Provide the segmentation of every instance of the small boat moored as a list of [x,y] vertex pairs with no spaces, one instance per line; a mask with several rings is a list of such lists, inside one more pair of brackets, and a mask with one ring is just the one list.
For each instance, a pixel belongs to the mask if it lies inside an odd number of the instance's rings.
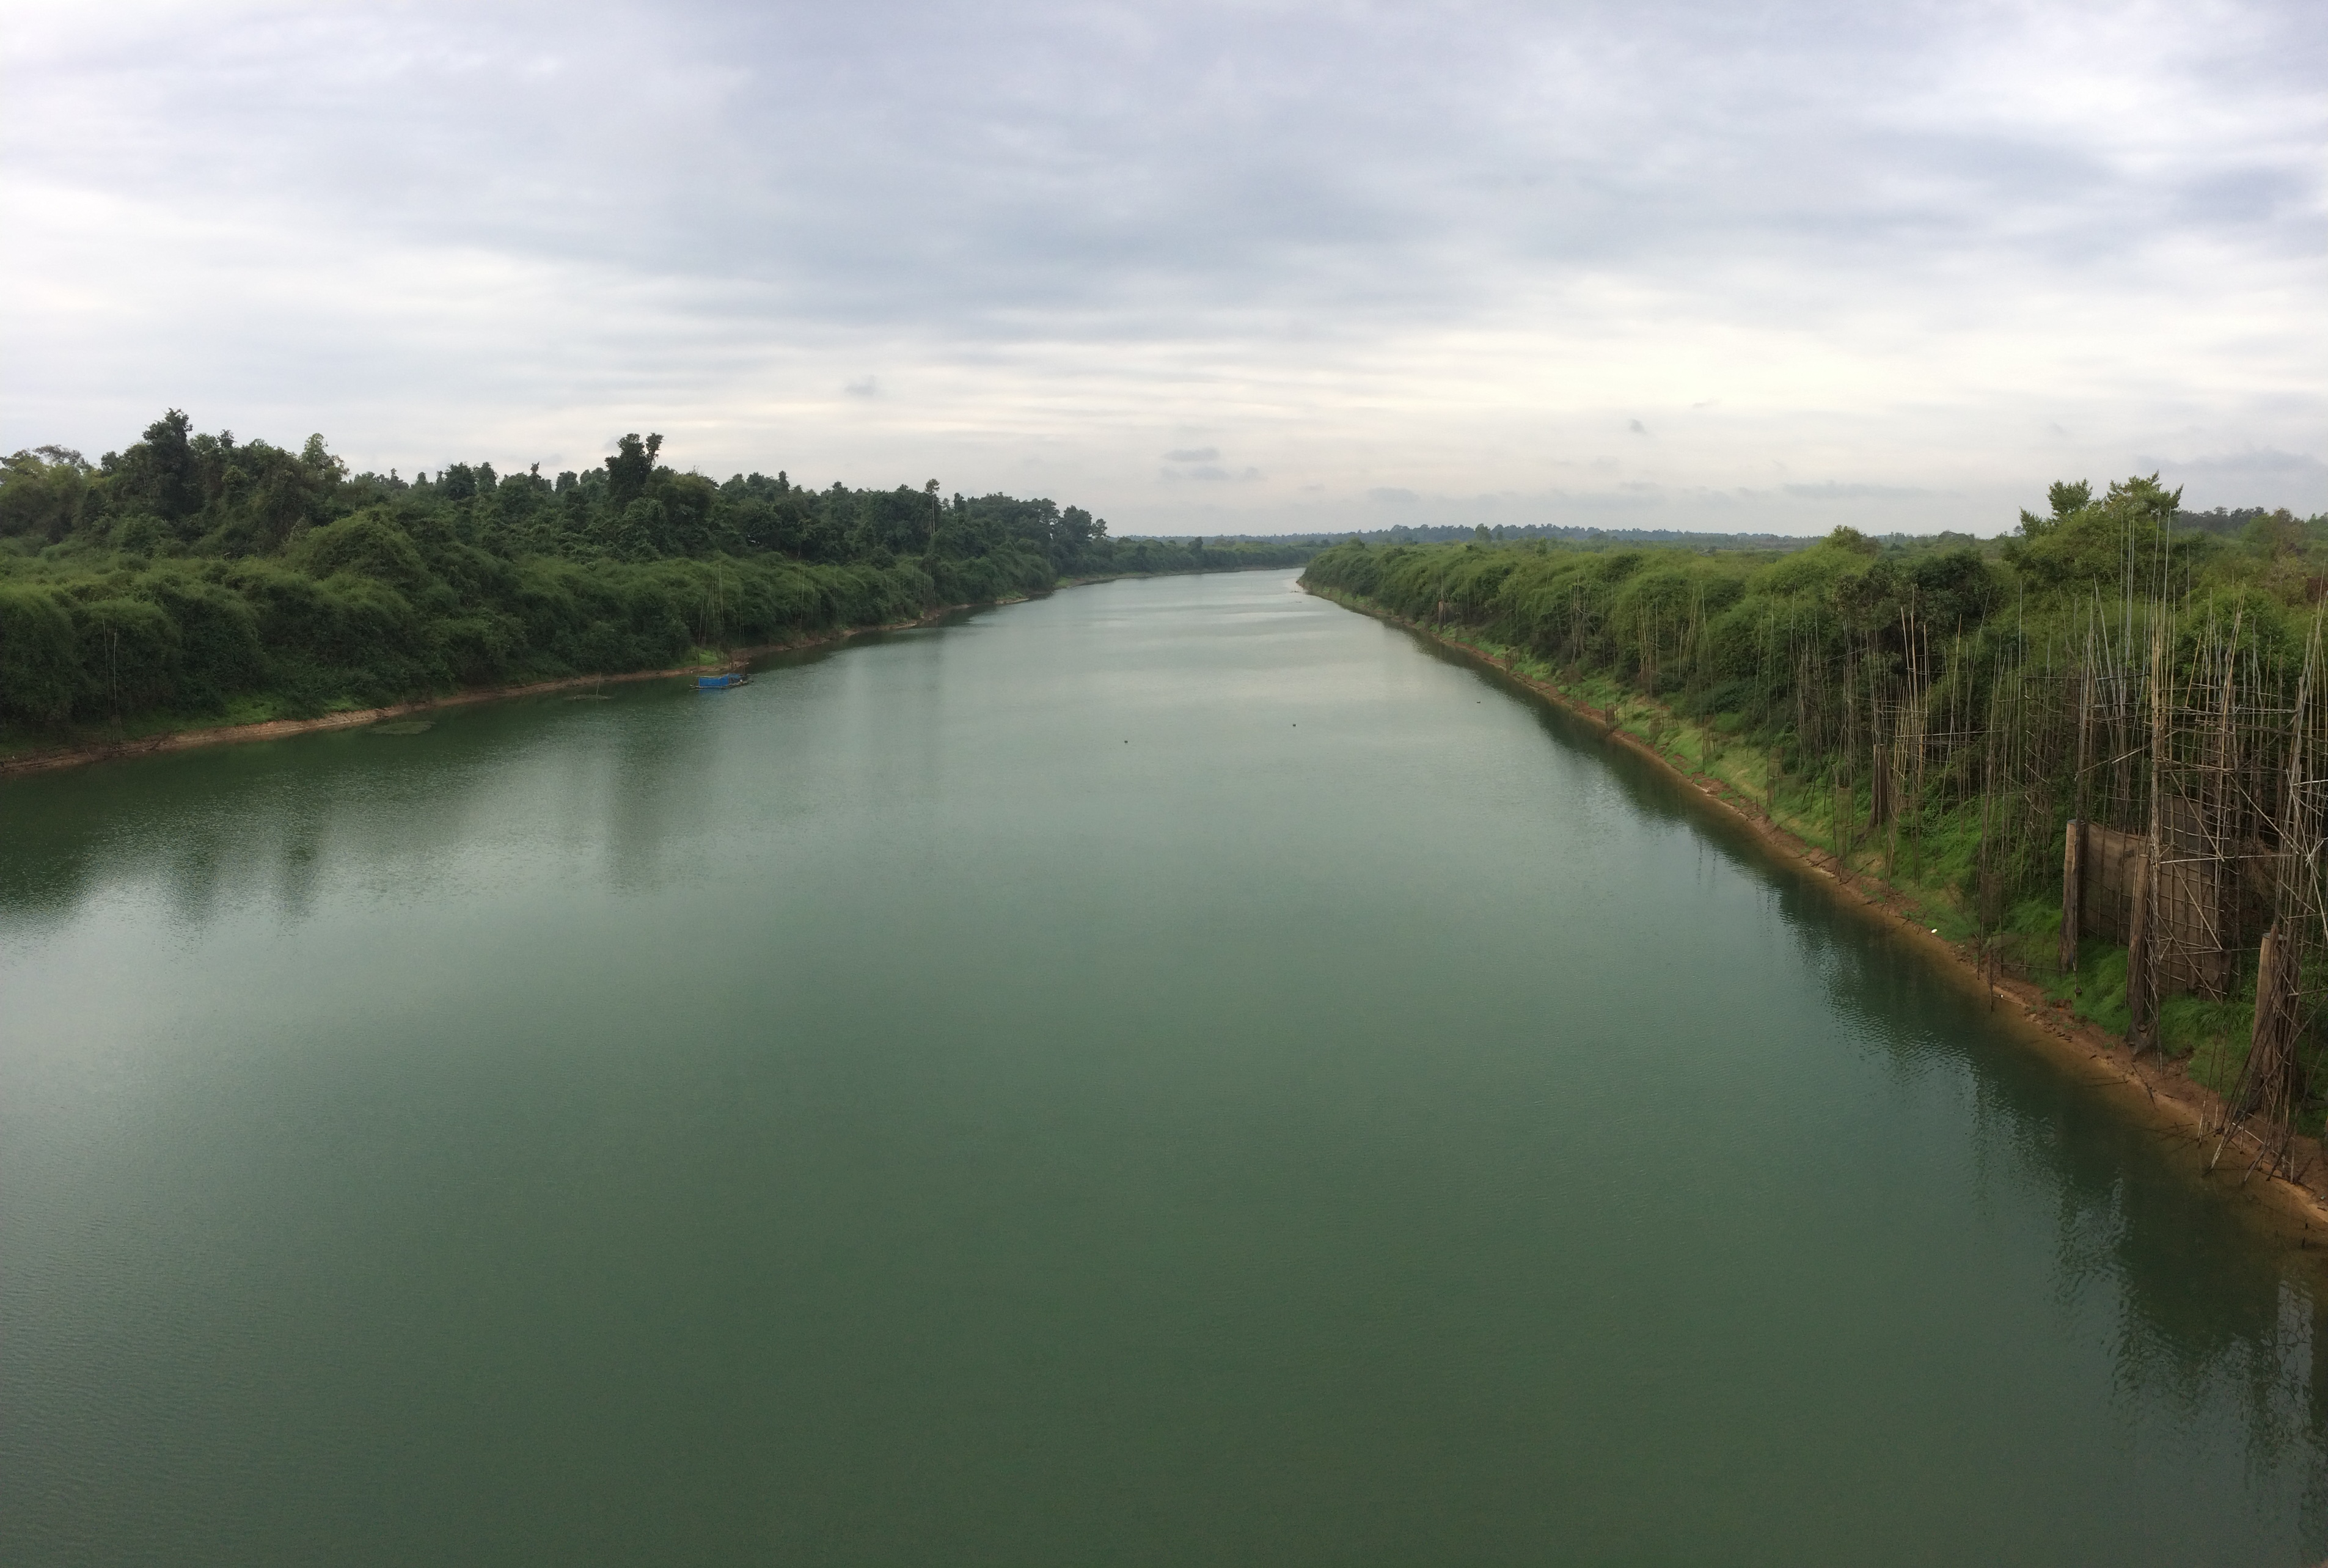
[[699,675],[695,681],[695,689],[699,690],[725,690],[748,683],[749,675],[744,672],[732,672],[714,675]]

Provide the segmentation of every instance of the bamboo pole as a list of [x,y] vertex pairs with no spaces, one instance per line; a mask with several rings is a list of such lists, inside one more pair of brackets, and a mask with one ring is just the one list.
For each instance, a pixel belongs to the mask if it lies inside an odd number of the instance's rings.
[[2136,852],[2129,927],[2128,959],[2126,998],[2129,1014],[2128,1044],[2138,1053],[2154,1042],[2153,1010],[2154,993],[2150,982],[2150,887],[2154,862],[2147,849]]
[[2064,842],[2062,914],[2059,966],[2063,972],[2076,972],[2081,933],[2083,865],[2085,840],[2085,823],[2074,818],[2067,825]]
[[2077,972],[2081,935],[2083,875],[2092,729],[2092,644],[2089,632],[2085,659],[2080,662],[2078,679],[2078,734],[2072,809],[2064,840],[2063,916],[2059,966],[2064,973]]
[[2169,681],[2166,668],[2166,627],[2163,609],[2153,624],[2152,639],[2149,823],[2146,847],[2136,883],[2128,969],[2129,1042],[2137,1050],[2157,1047],[2156,886],[2164,838],[2164,790],[2166,770]]

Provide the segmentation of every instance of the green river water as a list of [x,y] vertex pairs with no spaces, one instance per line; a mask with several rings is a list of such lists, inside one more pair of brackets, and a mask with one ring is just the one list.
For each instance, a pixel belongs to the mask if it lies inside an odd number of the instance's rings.
[[0,784],[0,1560],[9,1563],[979,1563],[2306,1564],[2328,1554],[2328,1288],[2315,1264],[2067,1071],[1999,1034],[1977,1002],[1647,771],[1494,681],[1271,574],[1111,583],[764,666],[748,688],[705,697],[667,681],[440,711],[420,734],[332,733],[95,766]]

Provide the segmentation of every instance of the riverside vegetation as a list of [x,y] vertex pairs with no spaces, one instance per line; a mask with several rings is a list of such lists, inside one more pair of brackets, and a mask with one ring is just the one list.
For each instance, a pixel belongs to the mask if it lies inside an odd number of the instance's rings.
[[661,437],[624,436],[601,468],[548,476],[460,463],[415,478],[352,473],[317,435],[297,451],[196,431],[173,409],[126,449],[94,462],[57,446],[17,452],[0,464],[0,753],[213,723],[308,716],[514,682],[657,669],[716,657],[719,651],[916,619],[942,607],[1030,596],[1075,577],[1295,565],[1312,553],[1301,546],[1115,539],[1088,510],[1000,494],[942,499],[937,486],[812,490],[754,472],[721,483],[660,463]]
[[2191,514],[2152,475],[2111,485],[2054,484],[2046,516],[2023,512],[2017,533],[1998,540],[1873,540],[1847,527],[1795,552],[1583,548],[1535,539],[1372,548],[1355,540],[1323,550],[1307,568],[1304,584],[1466,644],[1600,714],[1681,769],[1739,797],[1854,875],[1881,876],[1921,921],[2136,1047],[2178,1058],[2219,1099],[2218,1131],[2279,1160],[2322,1127],[2328,1082],[2321,1022],[2328,998],[2328,780],[2321,604],[2328,579],[2328,520],[2274,512]]

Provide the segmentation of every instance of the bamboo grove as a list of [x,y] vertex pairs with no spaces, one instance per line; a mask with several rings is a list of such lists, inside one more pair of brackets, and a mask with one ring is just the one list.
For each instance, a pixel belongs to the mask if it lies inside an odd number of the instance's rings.
[[1752,756],[1772,814],[1848,862],[1946,902],[1989,962],[2017,968],[2140,1049],[2182,1056],[2223,1100],[2213,1156],[2270,1170],[2288,1160],[2293,1133],[2319,1131],[2328,1088],[2328,673],[2320,604],[2328,575],[2328,520],[2257,514],[2236,532],[2196,527],[2154,476],[2113,485],[2098,498],[2083,484],[2053,486],[2050,516],[2023,512],[2017,534],[1999,541],[1878,544],[1846,528],[1795,554],[1575,549],[1537,541],[1373,549],[1353,542],[1320,553],[1304,580],[1495,648],[1568,687],[1615,687],[1657,704],[1652,742],[1685,756]]

